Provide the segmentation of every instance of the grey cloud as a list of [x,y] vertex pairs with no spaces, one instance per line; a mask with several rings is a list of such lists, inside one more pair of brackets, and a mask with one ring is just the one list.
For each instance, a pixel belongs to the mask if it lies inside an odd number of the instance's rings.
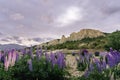
[[107,14],[108,15],[109,15],[120,12],[120,7],[116,7],[112,8],[109,8],[105,10],[103,10],[103,13]]
[[[109,28],[114,26],[114,30],[117,29],[119,29],[120,27],[116,27],[115,26],[120,24],[120,4],[119,6],[120,1],[118,0],[77,0],[10,0],[12,1],[6,0],[0,0],[0,26],[1,30],[0,31],[4,32],[7,34],[15,36],[19,36],[34,37],[40,36],[45,37],[43,36],[50,37],[57,36],[59,37],[64,34],[67,35],[71,33],[71,32],[78,31],[83,28],[93,28],[108,32],[112,32],[113,30],[113,28],[111,29]],[[82,8],[82,12],[83,18],[80,20],[66,27],[56,27],[55,22],[58,16],[59,16],[65,12],[66,8],[70,7],[72,6],[76,6],[74,7]],[[25,17],[24,18],[19,16],[19,20],[15,20],[10,18],[10,15],[14,15],[15,14],[18,13]],[[15,15],[14,17],[16,17]]]
[[9,40],[7,39],[1,39],[1,41],[4,41],[9,42]]
[[0,34],[0,35],[4,35],[1,31]]

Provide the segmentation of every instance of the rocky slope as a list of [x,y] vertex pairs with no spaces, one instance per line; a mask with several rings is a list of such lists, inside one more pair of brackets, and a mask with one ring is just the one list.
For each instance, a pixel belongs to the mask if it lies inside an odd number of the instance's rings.
[[80,40],[86,38],[90,37],[88,38],[94,38],[102,36],[104,36],[106,35],[102,32],[98,30],[90,29],[83,29],[78,32],[75,32],[71,33],[69,37],[65,37],[64,35],[60,38],[62,39],[56,39],[46,43],[40,44],[45,46],[49,45],[47,46],[51,45],[54,45],[63,43],[67,41],[73,41]]
[[82,30],[76,33],[74,31],[71,35],[70,33],[70,37],[67,38],[67,40],[72,41],[77,40],[81,40],[81,39],[89,37],[89,38],[93,38],[101,36],[105,36],[106,35],[102,32],[98,30],[88,29],[82,29]]

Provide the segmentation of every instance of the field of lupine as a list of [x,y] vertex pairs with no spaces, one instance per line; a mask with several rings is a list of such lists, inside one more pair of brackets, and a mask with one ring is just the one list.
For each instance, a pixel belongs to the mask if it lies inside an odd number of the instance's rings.
[[120,52],[116,51],[118,50],[113,50],[112,47],[109,52],[97,53],[95,53],[95,55],[88,53],[88,51],[87,50],[83,50],[79,56],[79,58],[76,58],[76,59],[78,63],[78,70],[80,71],[84,71],[84,75],[80,77],[79,76],[79,80],[120,80],[120,64],[119,66],[120,60]]
[[66,54],[65,54],[61,52],[52,53],[47,53],[47,51],[43,51],[40,47],[35,50],[34,51],[32,47],[29,49],[25,49],[19,50],[19,51],[14,49],[10,50],[5,50],[0,52],[0,80],[39,80],[119,80],[120,78],[120,64],[119,66],[120,60],[120,52],[116,51],[111,48],[109,52],[98,53],[92,54],[94,53],[90,53],[86,50],[84,50],[78,54],[74,54],[73,52],[72,56],[76,58],[77,63],[77,67],[78,71],[83,72],[84,72],[84,74],[76,77],[77,76],[71,76],[68,70],[68,65],[66,65]]

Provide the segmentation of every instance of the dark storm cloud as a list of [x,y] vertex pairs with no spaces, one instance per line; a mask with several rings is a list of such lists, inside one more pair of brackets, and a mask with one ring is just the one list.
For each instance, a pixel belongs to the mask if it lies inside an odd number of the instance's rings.
[[44,37],[59,37],[63,34],[67,35],[72,32],[77,31],[81,30],[79,29],[87,28],[98,29],[103,31],[110,32],[117,30],[115,29],[120,29],[120,5],[119,6],[120,0],[9,0],[0,0],[0,31],[10,35],[16,36],[35,37],[39,36]]

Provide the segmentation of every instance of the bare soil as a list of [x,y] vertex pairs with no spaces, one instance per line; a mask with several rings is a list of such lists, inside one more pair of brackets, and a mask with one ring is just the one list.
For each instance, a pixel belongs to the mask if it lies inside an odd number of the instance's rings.
[[69,67],[68,70],[71,75],[71,76],[75,76],[76,77],[80,76],[85,72],[81,72],[77,70],[77,64],[76,57],[71,55],[67,55],[66,58],[66,65]]

